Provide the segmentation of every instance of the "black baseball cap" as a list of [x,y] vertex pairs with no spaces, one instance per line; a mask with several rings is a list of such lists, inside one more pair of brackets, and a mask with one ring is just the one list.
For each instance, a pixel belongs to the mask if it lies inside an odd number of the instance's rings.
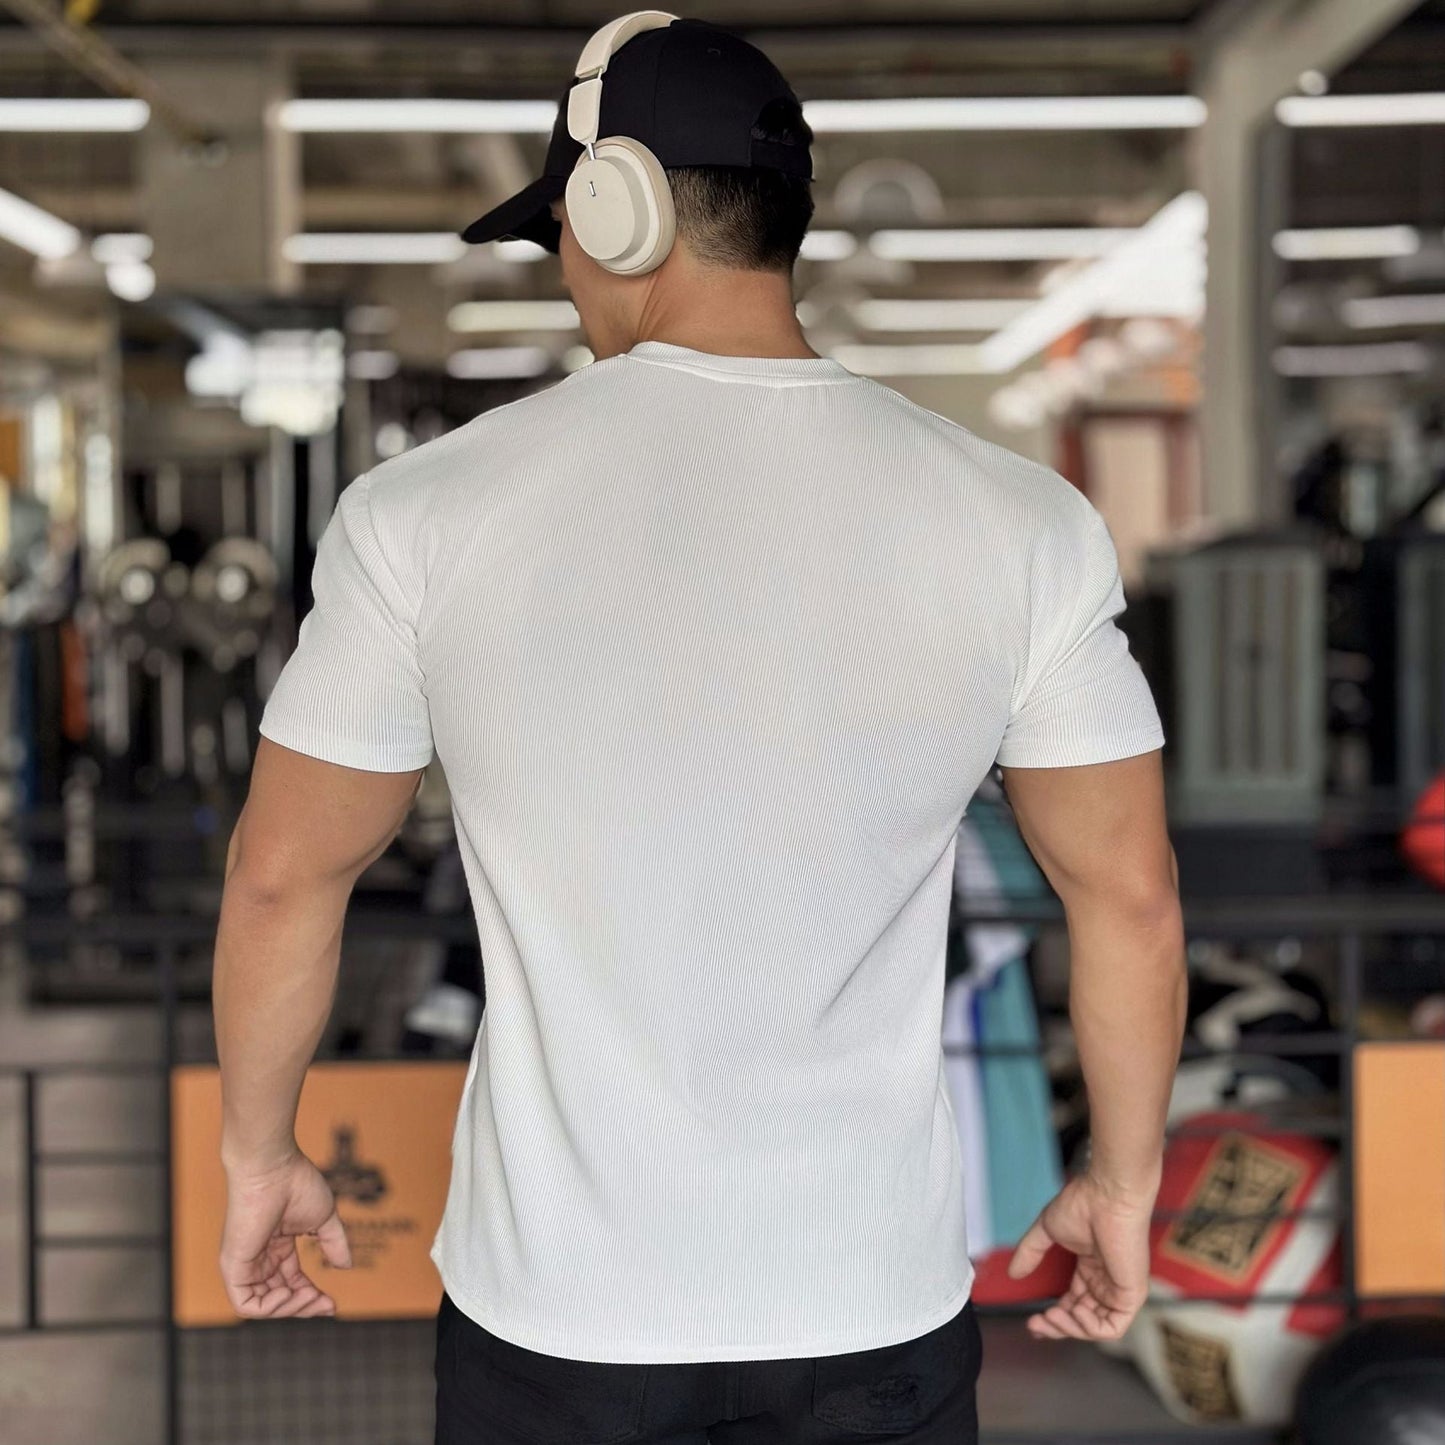
[[[695,166],[769,167],[809,180],[813,175],[809,147],[780,141],[765,112],[782,102],[797,106],[797,97],[781,74],[761,51],[737,35],[706,21],[680,18],[667,26],[638,33],[615,52],[603,77],[598,136],[625,135],[646,145],[665,169]],[[564,91],[547,152],[542,176],[468,226],[460,235],[471,244],[506,238],[529,239],[556,254],[562,229],[550,212],[551,203],[564,194],[568,178],[584,148],[567,131],[567,94],[577,82],[573,77]]]

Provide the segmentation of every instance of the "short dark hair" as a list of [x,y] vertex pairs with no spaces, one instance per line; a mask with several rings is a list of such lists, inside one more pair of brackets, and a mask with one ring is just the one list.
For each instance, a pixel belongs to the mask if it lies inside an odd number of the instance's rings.
[[[702,166],[672,169],[668,172],[678,231],[694,255],[705,264],[731,269],[791,272],[815,209],[809,180],[769,167]],[[755,140],[808,149],[814,136],[797,103],[777,99],[766,106],[751,131]]]

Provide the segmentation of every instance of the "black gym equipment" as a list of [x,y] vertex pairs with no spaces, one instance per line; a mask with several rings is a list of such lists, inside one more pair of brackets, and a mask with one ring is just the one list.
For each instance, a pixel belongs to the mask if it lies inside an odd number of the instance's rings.
[[1301,1383],[1297,1399],[1296,1420],[1300,1445],[1434,1445],[1445,1440],[1445,1317],[1415,1315],[1371,1320],[1352,1328],[1327,1345],[1312,1362]]

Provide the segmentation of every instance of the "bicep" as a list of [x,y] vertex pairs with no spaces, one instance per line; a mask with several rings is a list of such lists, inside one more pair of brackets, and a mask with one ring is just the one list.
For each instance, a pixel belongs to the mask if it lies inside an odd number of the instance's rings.
[[1066,907],[1085,902],[1150,907],[1175,895],[1175,866],[1167,831],[1161,753],[1158,749],[1115,761],[1065,767],[1003,767],[1005,790],[1025,841]]
[[279,893],[315,889],[333,883],[348,887],[388,846],[406,817],[419,786],[423,769],[400,772],[370,771],[328,762],[293,750],[263,737],[259,742],[247,799],[231,841],[227,869],[228,881],[237,874],[262,891]]

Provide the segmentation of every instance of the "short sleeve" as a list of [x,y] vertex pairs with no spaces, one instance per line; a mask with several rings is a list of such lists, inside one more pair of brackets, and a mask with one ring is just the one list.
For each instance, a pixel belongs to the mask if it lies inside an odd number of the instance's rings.
[[1071,507],[1065,535],[1048,538],[1036,554],[1031,589],[1030,641],[1027,661],[1016,689],[997,761],[1004,767],[1062,767],[1115,761],[1161,748],[1165,739],[1149,685],[1115,621],[1125,604],[1115,549],[1101,515],[1075,492],[1083,514],[1081,522]]
[[300,624],[296,649],[285,664],[263,711],[260,734],[294,751],[345,766],[379,772],[411,771],[426,766],[433,754],[429,711],[415,633],[415,601],[408,598],[387,562],[373,528],[369,473],[345,488],[319,542],[312,577],[314,604]]

